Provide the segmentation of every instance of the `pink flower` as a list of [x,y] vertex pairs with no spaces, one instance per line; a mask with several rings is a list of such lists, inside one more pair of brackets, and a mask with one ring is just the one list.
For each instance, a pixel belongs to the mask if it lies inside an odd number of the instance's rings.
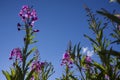
[[[26,30],[26,26],[27,28],[30,27],[30,28],[34,26],[35,21],[39,20],[38,19],[36,12],[36,10],[31,7],[27,6],[29,5],[24,5],[21,10],[20,9],[19,16],[23,19],[21,20],[25,23],[21,25],[19,22],[17,25],[18,31],[22,30]],[[33,32],[39,32],[39,30],[33,30],[32,28]]]
[[85,59],[85,63],[89,64],[89,62],[90,64],[92,60],[91,57],[94,53],[94,51],[92,49],[91,51],[87,48],[89,47],[83,47],[82,50],[83,48],[83,53],[86,53]]
[[44,68],[45,63],[44,62],[36,61],[32,64],[32,71],[34,68],[36,72],[40,72],[42,68],[43,66]]
[[86,55],[85,58],[86,67],[89,68],[90,68],[90,64],[92,61],[91,56]]
[[37,10],[33,9],[27,5],[24,5],[20,11],[19,14],[19,15],[22,19],[24,21],[22,22],[29,23],[29,26],[33,26],[35,21],[38,20],[37,13],[36,15],[36,11]]
[[13,59],[22,61],[22,56],[21,49],[19,48],[14,48],[11,52],[9,60],[10,58],[10,60]]
[[67,51],[64,55],[63,53],[63,57],[61,65],[66,65],[70,68],[72,68],[72,66],[71,66],[73,63],[73,61],[69,53]]
[[90,56],[86,56],[85,58],[85,62],[88,63],[90,63],[92,61]]

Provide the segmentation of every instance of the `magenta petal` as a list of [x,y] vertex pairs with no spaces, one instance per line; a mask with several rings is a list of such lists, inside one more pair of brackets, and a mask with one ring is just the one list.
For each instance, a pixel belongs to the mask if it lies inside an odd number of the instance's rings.
[[12,60],[12,57],[10,57],[9,60]]
[[33,30],[33,32],[39,32],[39,30]]
[[18,23],[17,26],[20,27],[21,25],[22,24]]
[[18,28],[18,32],[19,31],[22,29]]
[[85,62],[90,63],[91,61],[91,57],[90,56],[86,56],[85,61]]

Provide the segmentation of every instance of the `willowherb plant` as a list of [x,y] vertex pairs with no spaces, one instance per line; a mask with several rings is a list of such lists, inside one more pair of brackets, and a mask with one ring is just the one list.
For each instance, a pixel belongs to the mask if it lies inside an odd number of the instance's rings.
[[[56,78],[56,80],[120,80],[120,53],[118,49],[118,51],[114,50],[114,45],[111,44],[113,44],[117,43],[118,46],[120,43],[120,20],[119,15],[112,14],[107,11],[104,9],[101,10],[96,12],[106,17],[111,20],[111,24],[112,23],[114,27],[113,32],[110,32],[110,36],[111,35],[113,39],[111,40],[105,37],[106,35],[105,33],[104,35],[107,25],[108,27],[108,23],[103,23],[100,19],[99,21],[96,17],[87,6],[84,6],[84,7],[87,12],[87,17],[89,17],[88,21],[89,27],[93,34],[93,36],[91,37],[85,34],[84,36],[91,42],[93,49],[94,50],[90,50],[86,47],[81,47],[79,42],[76,46],[75,44],[73,47],[71,42],[69,42],[69,45],[66,51],[63,55],[61,63],[61,66],[63,66],[65,71],[60,78]],[[27,5],[24,5],[21,10],[20,9],[19,15],[22,20],[22,23],[18,23],[17,25],[18,31],[25,31],[25,34],[23,39],[24,43],[24,47],[22,48],[18,47],[14,48],[13,49],[10,54],[9,60],[13,60],[13,64],[11,68],[10,67],[10,72],[6,71],[2,71],[5,76],[7,80],[48,80],[50,76],[54,73],[54,69],[52,64],[45,61],[41,61],[39,57],[39,52],[37,48],[36,47],[30,48],[29,46],[37,42],[38,41],[34,40],[35,36],[36,33],[40,31],[39,30],[34,28],[34,24],[38,19],[37,15],[36,10],[31,7]],[[91,57],[93,57],[93,56],[98,58],[100,60],[98,61]],[[29,56],[33,54],[35,54],[35,56],[31,57]],[[119,4],[120,0],[116,0]]]
[[[25,37],[23,38],[24,42],[24,46],[21,50],[21,48],[15,48],[11,51],[9,59],[12,60],[13,60],[13,66],[10,68],[11,72],[11,73],[7,71],[2,71],[5,76],[7,80],[47,80],[54,72],[52,64],[45,61],[46,62],[41,62],[39,59],[39,53],[36,47],[34,47],[31,49],[29,49],[29,46],[32,44],[38,42],[34,40],[34,34],[40,31],[38,29],[34,29],[34,25],[35,21],[39,20],[38,19],[37,14],[35,9],[32,9],[34,8],[27,5],[24,5],[20,11],[19,15],[21,18],[23,23],[18,23],[17,25],[18,31],[25,31]],[[36,55],[31,58],[28,56],[35,53],[35,54]],[[29,57],[29,61],[28,59]]]
[[[96,12],[106,17],[110,20],[113,25],[113,32],[109,32],[108,34],[109,35],[105,34],[105,31],[109,25],[110,24],[105,22],[107,22],[105,18],[104,22],[103,22],[97,18],[96,19],[96,15],[86,6],[84,6],[84,7],[87,12],[87,16],[89,19],[88,18],[89,29],[92,31],[93,35],[92,37],[89,36],[85,34],[84,36],[91,42],[93,49],[91,52],[88,48],[81,47],[80,44],[80,43],[76,45],[72,46],[70,41],[69,46],[68,50],[67,48],[67,53],[66,53],[63,55],[67,54],[67,56],[65,59],[68,58],[70,58],[72,61],[72,68],[67,68],[68,65],[64,65],[65,67],[65,72],[60,79],[56,79],[59,80],[119,80],[120,78],[120,54],[119,50],[114,50],[114,46],[116,42],[118,46],[120,43],[120,32],[119,28],[120,22],[119,15],[112,14],[107,11],[104,9],[100,11],[98,11]],[[113,38],[108,38],[104,36],[109,36],[110,34],[112,37]],[[100,60],[96,60],[91,56],[97,57],[96,58]],[[67,60],[68,62],[71,60]],[[64,60],[63,59],[63,64],[64,62]],[[83,54],[86,53],[86,55]],[[65,62],[65,63],[69,64],[66,62]],[[69,51],[69,56],[68,54]],[[111,46],[112,44],[112,48]]]

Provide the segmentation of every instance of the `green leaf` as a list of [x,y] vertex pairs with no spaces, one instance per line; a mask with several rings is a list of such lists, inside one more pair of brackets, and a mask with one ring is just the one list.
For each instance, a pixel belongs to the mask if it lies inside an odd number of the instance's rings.
[[11,80],[10,75],[7,71],[3,71],[2,69],[2,72],[6,78],[7,80]]
[[74,60],[75,58],[76,48],[76,44],[73,49],[71,54],[70,54],[72,59]]
[[31,41],[30,44],[34,44],[35,43],[39,41]]
[[120,19],[117,17],[107,12],[103,11],[98,11],[96,12],[104,16],[105,16],[115,22],[119,24],[120,26]]
[[57,78],[54,80],[62,80],[58,78]]
[[35,69],[33,69],[28,75],[25,80],[30,80],[32,76],[35,71]]
[[45,63],[45,65],[42,70],[42,72],[43,78],[47,79],[55,72],[52,64],[50,63]]
[[80,52],[81,48],[80,47],[80,43],[78,43],[77,48],[77,52]]
[[30,36],[30,40],[33,40],[35,37],[36,36]]
[[120,40],[116,40],[112,42],[111,43],[111,44],[115,43],[120,44]]
[[77,48],[77,58],[81,59],[80,58],[81,56],[80,52],[81,50],[80,43],[78,43]]
[[96,62],[94,62],[93,65],[97,67],[100,71],[105,72],[105,71],[104,67]]
[[73,54],[75,54],[76,50],[76,45],[75,45],[72,51]]
[[119,37],[115,34],[111,33],[110,35],[114,38],[118,38]]
[[31,53],[37,49],[35,46],[34,48],[33,48],[27,53],[26,57],[28,57]]
[[99,52],[104,55],[106,54],[109,54],[110,52],[110,55],[120,57],[120,52],[116,51],[112,49],[110,50],[102,50],[102,52]]
[[93,39],[88,36],[84,34],[84,38],[85,37],[93,43],[97,45],[98,45]]
[[82,56],[80,63],[81,63],[81,67],[84,66],[85,66],[85,56]]
[[70,80],[79,80],[77,78],[72,75],[68,75],[73,79]]
[[35,57],[34,57],[30,60],[29,61],[26,66],[25,70],[27,71],[28,68],[35,59]]
[[12,68],[10,68],[11,71],[11,75],[14,76],[16,74],[14,69]]
[[100,47],[93,44],[94,51],[96,52],[101,51],[101,48]]
[[98,36],[99,34],[99,43],[102,44],[103,32],[104,31],[100,30]]
[[16,65],[17,70],[16,68],[17,71],[16,72],[17,74],[15,75],[17,75],[16,79],[19,80],[21,80],[23,78],[23,74],[21,69],[20,66]]
[[71,52],[72,48],[72,42],[70,40],[68,44],[68,49],[67,50]]

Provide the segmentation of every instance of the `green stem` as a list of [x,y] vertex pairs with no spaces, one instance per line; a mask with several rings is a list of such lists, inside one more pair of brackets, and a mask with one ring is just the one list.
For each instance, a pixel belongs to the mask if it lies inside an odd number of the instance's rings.
[[82,80],[85,80],[81,70],[81,68],[77,63],[76,65],[78,68],[82,77]]
[[23,76],[22,80],[26,79],[25,78],[26,72],[25,65],[26,67],[26,60],[27,56],[26,56],[29,44],[29,37],[30,31],[28,26],[24,26],[26,27],[26,35],[25,39],[26,37],[25,43],[25,47],[23,53],[23,65],[22,63]]
[[68,80],[69,73],[69,69],[67,64],[66,67],[66,75],[65,80]]

